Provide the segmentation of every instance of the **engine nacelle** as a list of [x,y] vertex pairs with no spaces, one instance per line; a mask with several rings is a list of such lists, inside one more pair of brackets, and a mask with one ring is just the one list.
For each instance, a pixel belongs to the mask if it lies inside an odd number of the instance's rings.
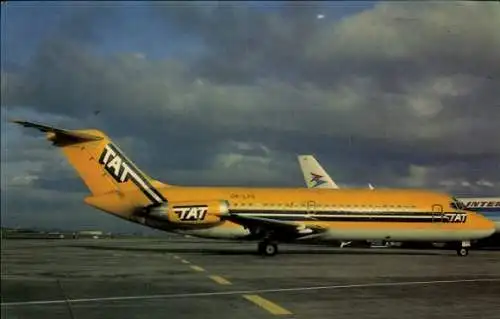
[[221,220],[221,216],[229,214],[229,209],[227,201],[221,200],[219,201],[212,201],[170,202],[164,205],[156,207],[150,209],[147,215],[152,218],[166,221],[173,224],[201,225],[218,224]]

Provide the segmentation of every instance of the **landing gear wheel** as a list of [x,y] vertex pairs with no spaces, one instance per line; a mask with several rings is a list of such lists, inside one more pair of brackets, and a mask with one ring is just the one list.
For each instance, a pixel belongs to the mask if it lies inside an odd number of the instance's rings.
[[467,256],[469,251],[468,248],[463,247],[458,249],[457,250],[457,255],[459,256],[463,256],[461,257]]
[[268,256],[273,256],[277,254],[278,252],[278,247],[276,243],[268,242],[260,242],[258,245],[258,252],[263,255]]

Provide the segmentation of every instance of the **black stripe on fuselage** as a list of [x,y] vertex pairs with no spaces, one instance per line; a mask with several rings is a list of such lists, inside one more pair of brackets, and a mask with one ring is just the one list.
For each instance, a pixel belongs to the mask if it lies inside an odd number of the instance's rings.
[[[306,210],[261,210],[257,209],[253,210],[231,209],[230,212],[242,215],[253,214],[267,214],[280,215],[299,214],[303,214],[319,216],[326,215],[344,215],[348,216],[367,215],[373,215],[380,216],[378,215],[389,216],[393,215],[398,216],[404,215],[407,216],[421,216],[423,217],[432,216],[433,212],[419,212],[397,211],[359,211],[337,210],[319,211],[309,212]],[[440,213],[436,212],[435,215]]]
[[334,222],[391,222],[414,223],[428,223],[437,222],[437,220],[433,220],[432,216],[427,218],[425,217],[417,217],[413,218],[409,217],[403,217],[389,216],[385,217],[379,216],[378,217],[374,216],[357,216],[359,217],[351,216],[271,216],[267,216],[251,215],[255,217],[266,218],[282,221],[290,221],[305,222],[309,221]]
[[339,212],[335,211],[325,212],[316,212],[312,214],[309,214],[303,211],[259,211],[231,210],[231,213],[243,216],[265,218],[283,221],[311,222],[311,221],[334,222],[391,222],[414,223],[432,223],[441,222],[441,215],[429,213],[387,212],[349,212],[345,211]]

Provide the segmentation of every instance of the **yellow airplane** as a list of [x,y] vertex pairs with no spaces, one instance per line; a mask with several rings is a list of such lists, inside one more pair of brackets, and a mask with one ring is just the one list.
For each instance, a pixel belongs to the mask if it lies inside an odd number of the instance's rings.
[[[313,155],[298,155],[298,159],[301,170],[303,174],[305,183],[308,188],[322,188],[339,189],[339,187],[316,159]],[[461,197],[454,200],[463,204],[463,208],[470,211],[477,212],[491,220],[495,223],[497,233],[500,233],[500,197],[479,197],[473,198]],[[370,189],[375,189],[370,183],[368,185]]]
[[454,242],[459,256],[467,256],[471,240],[487,237],[495,231],[492,222],[480,215],[460,209],[450,195],[423,190],[345,189],[272,188],[218,187],[189,187],[169,185],[150,178],[135,166],[115,144],[103,132],[94,129],[78,130],[67,130],[25,121],[11,121],[23,126],[37,129],[46,133],[46,138],[62,151],[88,188],[91,193],[84,200],[88,205],[126,220],[161,230],[206,238],[246,240],[258,240],[258,252],[269,257],[278,253],[277,242],[292,242],[304,239],[317,238],[323,240],[378,240]]

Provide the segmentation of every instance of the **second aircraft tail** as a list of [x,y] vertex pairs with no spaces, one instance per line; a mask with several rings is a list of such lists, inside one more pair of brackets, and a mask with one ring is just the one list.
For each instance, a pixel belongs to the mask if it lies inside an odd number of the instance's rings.
[[334,182],[315,158],[314,156],[310,155],[299,155],[298,158],[301,169],[304,176],[305,181],[308,188],[328,188],[339,189],[338,185]]

